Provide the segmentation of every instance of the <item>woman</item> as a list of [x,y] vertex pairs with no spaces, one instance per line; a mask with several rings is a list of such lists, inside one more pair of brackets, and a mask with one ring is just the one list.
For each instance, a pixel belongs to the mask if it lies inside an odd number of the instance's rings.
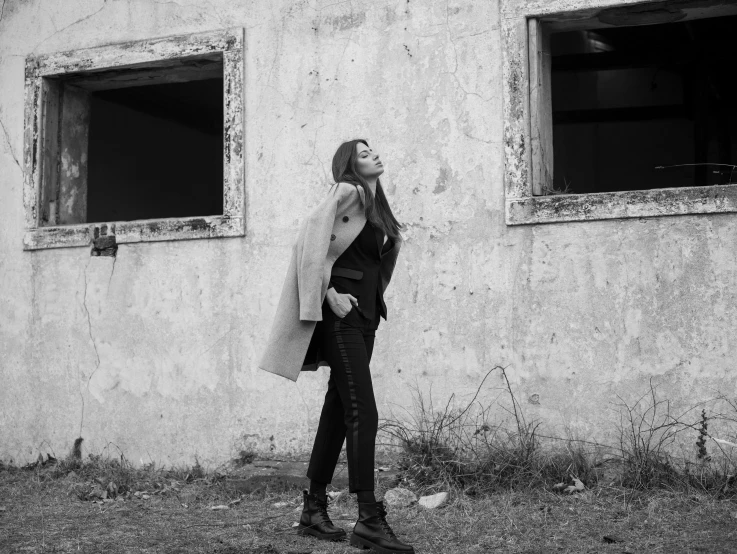
[[374,497],[374,459],[378,417],[369,366],[380,318],[387,315],[383,294],[390,280],[401,244],[400,225],[392,213],[379,180],[384,165],[365,140],[358,139],[341,144],[333,159],[332,170],[335,181],[327,197],[310,215],[300,229],[264,357],[259,368],[296,380],[300,371],[313,370],[322,365],[330,365],[330,379],[307,473],[311,489],[303,492],[304,504],[298,532],[326,540],[340,540],[346,536],[345,531],[334,526],[327,513],[326,487],[331,481],[344,440],[348,462],[349,491],[358,495],[359,516],[350,539],[350,544],[384,553],[414,553],[413,548],[397,539],[387,522],[384,505]]

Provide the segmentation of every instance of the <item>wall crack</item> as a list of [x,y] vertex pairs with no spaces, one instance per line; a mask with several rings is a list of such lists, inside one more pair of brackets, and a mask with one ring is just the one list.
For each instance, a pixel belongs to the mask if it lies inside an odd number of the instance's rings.
[[[466,97],[470,95],[478,97],[485,102],[489,102],[492,98],[486,98],[477,92],[467,91],[461,82],[457,74],[459,64],[458,63],[458,54],[456,42],[454,40],[450,22],[449,0],[446,0],[446,15],[445,24],[449,41],[452,46],[454,54],[454,69],[443,73],[452,75],[459,89],[463,92]],[[477,35],[469,35],[473,37]]]
[[104,8],[108,0],[103,0],[103,5],[99,9],[92,13],[62,28],[57,30],[37,44],[33,49],[33,53],[43,44],[58,34],[73,26],[83,22],[91,18],[101,12]]
[[21,167],[18,160],[13,151],[12,145],[9,134],[2,120],[0,120],[0,128],[1,126],[5,137],[5,140],[8,146],[8,150],[11,156],[19,168]]
[[[84,270],[84,286],[83,305],[87,318],[88,328],[88,332],[96,357],[96,361],[95,368],[92,372],[87,380],[87,384],[86,387],[89,393],[90,381],[100,366],[100,358],[95,339],[93,337],[90,313],[86,303],[87,299],[87,291],[88,287],[87,274],[87,269],[92,258],[89,258]],[[80,424],[80,436],[82,435],[82,431],[84,412],[84,401],[83,399],[82,412],[82,420]]]
[[117,257],[118,256],[113,256],[113,261],[111,269],[111,273],[108,282],[108,293],[109,291],[110,285],[114,272],[115,265]]

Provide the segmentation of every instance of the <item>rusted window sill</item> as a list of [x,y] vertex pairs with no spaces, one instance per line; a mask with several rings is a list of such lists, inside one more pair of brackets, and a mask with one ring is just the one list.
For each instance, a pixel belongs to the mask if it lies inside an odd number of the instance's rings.
[[143,220],[42,227],[28,230],[24,236],[24,250],[32,250],[71,247],[91,247],[95,229],[104,226],[115,229],[114,233],[117,244],[130,243],[245,236],[245,220],[241,217],[207,216],[205,217],[173,218],[150,220]]
[[563,222],[652,217],[695,214],[728,213],[737,212],[737,185],[720,185],[716,186],[671,188],[636,191],[544,196],[519,198],[508,198],[506,202],[506,225],[522,225]]

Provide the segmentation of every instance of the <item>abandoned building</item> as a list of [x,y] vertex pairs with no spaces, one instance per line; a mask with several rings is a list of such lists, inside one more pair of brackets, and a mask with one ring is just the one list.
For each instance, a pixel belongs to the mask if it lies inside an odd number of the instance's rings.
[[[122,454],[135,462],[220,464],[243,450],[286,456],[310,451],[328,372],[303,373],[297,383],[257,370],[299,223],[328,190],[332,154],[343,140],[365,137],[386,162],[383,182],[406,238],[386,297],[390,316],[380,327],[371,368],[381,418],[407,414],[418,392],[442,404],[451,396],[468,401],[490,368],[504,366],[526,418],[539,421],[549,434],[605,442],[612,430],[612,401],[640,397],[653,382],[662,396],[681,408],[735,389],[737,352],[737,140],[736,53],[730,37],[737,19],[737,3],[717,0],[640,1],[636,0],[404,0],[360,3],[319,0],[147,2],[88,0],[76,3],[4,0],[0,15],[0,458],[26,462],[45,452],[63,455],[80,435],[88,452]],[[481,395],[489,403],[502,395],[502,377],[492,373]]]

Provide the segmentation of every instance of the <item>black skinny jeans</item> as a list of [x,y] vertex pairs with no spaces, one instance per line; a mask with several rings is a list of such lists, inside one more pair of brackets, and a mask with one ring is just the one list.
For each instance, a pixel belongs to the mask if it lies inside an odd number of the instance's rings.
[[378,425],[378,416],[369,366],[374,344],[376,326],[358,313],[355,307],[342,319],[337,317],[325,301],[323,305],[323,339],[322,350],[330,367],[330,377],[307,474],[312,481],[329,484],[331,480],[345,439],[347,443],[346,450],[348,463],[349,483],[349,492],[374,491],[374,472],[375,444]]

